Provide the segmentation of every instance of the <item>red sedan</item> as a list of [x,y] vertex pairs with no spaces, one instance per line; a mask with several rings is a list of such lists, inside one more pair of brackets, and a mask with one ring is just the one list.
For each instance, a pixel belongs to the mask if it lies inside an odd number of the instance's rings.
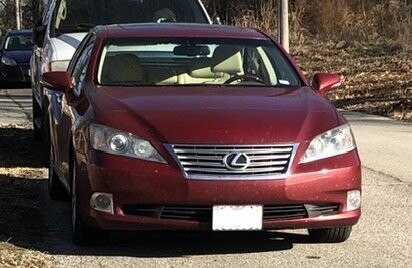
[[300,228],[308,229],[310,238],[320,242],[341,242],[346,240],[361,214],[361,166],[352,132],[347,122],[323,96],[329,90],[340,84],[340,76],[331,74],[315,74],[311,86],[288,55],[268,36],[257,30],[223,26],[166,23],[161,24],[117,25],[98,27],[91,31],[80,45],[66,72],[52,72],[44,74],[42,83],[55,91],[50,108],[51,144],[49,180],[50,196],[55,199],[63,198],[66,192],[71,194],[74,243],[82,244],[93,242],[96,234],[103,230],[195,230],[218,231],[269,230]]

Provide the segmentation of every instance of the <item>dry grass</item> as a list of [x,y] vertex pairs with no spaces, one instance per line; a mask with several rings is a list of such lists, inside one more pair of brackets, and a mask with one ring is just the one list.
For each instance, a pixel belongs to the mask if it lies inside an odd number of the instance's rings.
[[[290,0],[290,15],[292,39],[298,43],[310,38],[315,38],[325,41],[339,41],[344,40],[348,42],[356,41],[365,42],[389,41],[395,43],[405,50],[412,50],[412,0]],[[276,8],[278,0],[205,0],[209,10],[213,16],[220,16],[226,24],[257,27],[276,35]]]
[[298,49],[294,48],[292,52],[309,78],[316,72],[333,72],[342,74],[345,80],[342,87],[330,93],[329,98],[335,102],[336,106],[350,110],[366,112],[390,117],[401,120],[412,121],[412,82],[411,78],[412,68],[412,52],[404,52],[397,47],[385,44],[366,44],[357,43],[352,45],[348,45],[344,48],[336,48],[336,43],[328,42],[330,43],[322,43],[301,45]]
[[18,168],[10,168],[6,170],[2,169],[0,177],[0,208],[1,212],[0,225],[0,267],[52,267],[50,257],[31,248],[43,248],[44,231],[46,227],[42,217],[41,207],[39,198],[42,193],[40,189],[42,182],[33,177],[41,177],[44,172],[43,170],[31,170],[27,168],[22,169]]
[[[291,51],[295,56],[310,77],[316,72],[333,72],[340,73],[345,76],[344,86],[329,95],[338,107],[382,115],[402,120],[412,121],[412,0],[289,0],[290,4]],[[221,15],[226,23],[260,28],[271,34],[276,36],[276,0],[208,0],[209,7],[213,15]]]
[[30,268],[46,268],[53,267],[53,264],[48,256],[42,253],[25,249],[6,243],[0,242],[0,267],[5,268],[13,267]]
[[[44,179],[46,169],[39,167],[39,163],[34,162],[32,136],[32,130],[25,128],[0,128],[0,141],[2,153],[0,157],[0,261],[0,267],[23,267],[44,268],[53,267],[51,258],[45,254],[38,251],[43,248],[46,226],[43,216],[42,206],[41,202],[43,193]],[[31,250],[34,248],[38,250]]]

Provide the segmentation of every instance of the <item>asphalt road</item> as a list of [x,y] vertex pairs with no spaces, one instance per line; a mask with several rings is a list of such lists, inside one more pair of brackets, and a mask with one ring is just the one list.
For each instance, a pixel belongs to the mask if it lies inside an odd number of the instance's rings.
[[[41,204],[44,208],[44,225],[47,230],[44,248],[53,259],[57,267],[247,267],[411,267],[412,257],[412,124],[402,123],[376,116],[344,112],[353,128],[363,163],[363,215],[358,225],[354,227],[351,238],[347,242],[340,244],[313,244],[308,241],[305,231],[290,231],[259,233],[129,233],[111,234],[100,246],[89,248],[81,248],[73,246],[70,240],[70,205],[66,203],[56,203],[48,200],[45,186]],[[30,90],[18,90],[0,90],[0,126],[11,125],[30,125]]]

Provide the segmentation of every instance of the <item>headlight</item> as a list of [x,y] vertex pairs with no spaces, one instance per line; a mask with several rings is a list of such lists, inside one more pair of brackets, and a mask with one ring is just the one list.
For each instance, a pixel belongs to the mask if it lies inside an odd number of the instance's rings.
[[347,124],[341,126],[326,132],[316,137],[311,141],[309,146],[304,155],[300,163],[305,163],[339,155],[344,154],[356,148],[356,145],[350,126]]
[[102,125],[94,124],[90,124],[90,139],[91,145],[93,149],[116,155],[121,155],[140,159],[163,163],[167,163],[166,162],[153,147],[149,142],[143,139],[132,134],[110,128]]
[[68,66],[70,62],[71,61],[54,61],[50,63],[50,70],[48,71],[67,71]]
[[5,64],[3,65],[12,66],[16,66],[17,64],[17,62],[13,59],[11,59],[7,57],[3,56],[1,59],[1,63]]

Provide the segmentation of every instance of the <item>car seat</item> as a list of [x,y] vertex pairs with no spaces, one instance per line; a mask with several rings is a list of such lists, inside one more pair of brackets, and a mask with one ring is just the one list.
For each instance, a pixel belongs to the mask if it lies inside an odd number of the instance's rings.
[[123,53],[115,55],[108,61],[104,64],[111,64],[107,67],[109,67],[108,72],[104,74],[102,83],[105,84],[123,85],[139,83],[142,81],[142,70],[140,62],[138,57],[133,54],[129,54]]
[[168,8],[164,8],[157,10],[154,14],[153,19],[154,21],[159,23],[164,22],[175,22],[177,21],[175,13]]
[[243,68],[243,64],[241,52],[241,48],[237,46],[231,45],[219,45],[215,50],[212,56],[212,72],[226,80],[235,75],[240,75],[244,74]]
[[9,48],[16,49],[20,49],[22,45],[19,38],[18,37],[14,37],[13,39],[12,37]]

